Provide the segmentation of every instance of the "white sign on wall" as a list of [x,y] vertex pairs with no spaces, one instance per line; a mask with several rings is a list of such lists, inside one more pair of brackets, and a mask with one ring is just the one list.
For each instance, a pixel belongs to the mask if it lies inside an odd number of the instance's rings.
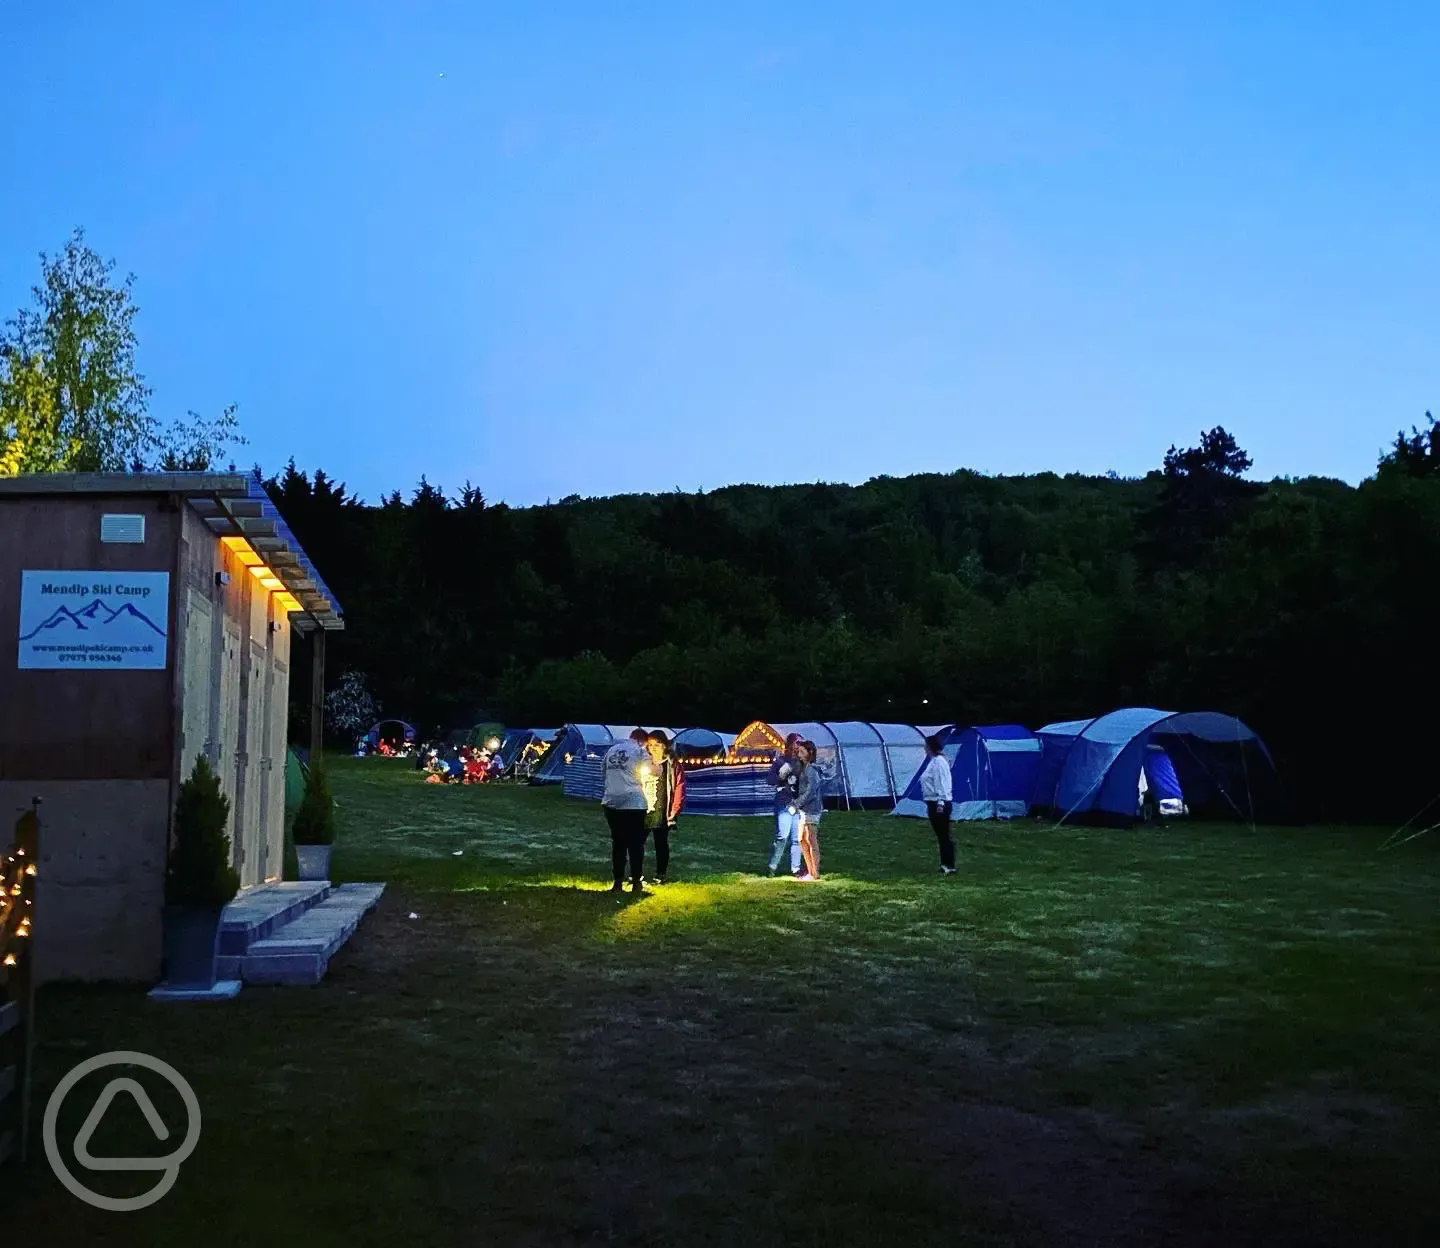
[[169,572],[37,571],[22,572],[19,619],[18,668],[23,669],[153,670],[166,668],[169,594]]

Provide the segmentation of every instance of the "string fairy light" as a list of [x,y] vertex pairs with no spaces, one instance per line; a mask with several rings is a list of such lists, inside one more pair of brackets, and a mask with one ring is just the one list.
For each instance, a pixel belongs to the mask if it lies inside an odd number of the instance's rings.
[[[32,897],[24,895],[27,891],[26,881],[35,879],[38,871],[33,860],[29,860],[24,846],[16,845],[0,859],[0,953],[0,968],[8,969],[17,968],[20,964],[16,951],[4,947],[12,940],[29,939],[33,938]],[[16,830],[21,834],[26,822],[22,819]]]

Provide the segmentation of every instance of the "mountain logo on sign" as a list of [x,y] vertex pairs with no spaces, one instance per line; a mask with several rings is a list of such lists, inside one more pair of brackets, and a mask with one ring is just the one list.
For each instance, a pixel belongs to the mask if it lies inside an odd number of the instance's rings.
[[137,621],[151,629],[161,637],[165,637],[165,631],[131,603],[126,603],[116,609],[111,609],[101,599],[97,598],[77,612],[63,606],[58,608],[44,621],[28,633],[21,636],[19,641],[28,641],[43,633],[58,631],[67,633],[76,631],[87,632],[106,629],[113,625]]

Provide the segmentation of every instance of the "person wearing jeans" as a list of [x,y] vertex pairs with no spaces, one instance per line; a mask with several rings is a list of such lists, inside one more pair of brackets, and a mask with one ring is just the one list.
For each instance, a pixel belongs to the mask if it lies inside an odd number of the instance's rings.
[[955,847],[951,835],[950,826],[953,803],[953,792],[950,765],[943,755],[940,738],[932,736],[926,739],[927,761],[920,778],[921,797],[925,802],[929,819],[938,841],[941,861],[941,873],[946,876],[955,872]]
[[635,729],[628,740],[613,745],[603,759],[604,789],[602,807],[611,834],[613,893],[623,891],[627,858],[633,893],[643,893],[643,861],[648,803],[646,783],[651,767],[645,744],[649,735],[642,729]]
[[773,762],[768,773],[774,796],[775,831],[767,873],[772,877],[776,875],[788,844],[790,852],[791,874],[799,876],[803,868],[802,849],[800,841],[801,819],[797,803],[798,787],[801,765],[797,754],[801,739],[798,733],[793,733],[786,739],[784,753]]
[[818,880],[820,876],[820,850],[818,836],[820,822],[824,812],[823,793],[828,774],[817,762],[817,751],[814,741],[802,741],[800,749],[803,765],[798,785],[797,804],[801,821],[800,838],[805,869],[799,878],[803,880]]

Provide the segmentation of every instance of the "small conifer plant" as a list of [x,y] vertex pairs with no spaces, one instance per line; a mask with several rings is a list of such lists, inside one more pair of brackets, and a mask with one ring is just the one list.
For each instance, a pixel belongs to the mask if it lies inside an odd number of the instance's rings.
[[312,761],[308,770],[304,795],[295,817],[292,832],[292,839],[296,845],[333,845],[335,834],[334,804],[327,775],[317,759]]
[[231,844],[227,829],[231,803],[221,787],[219,778],[204,755],[199,755],[189,777],[181,784],[176,806],[174,843],[169,856],[166,878],[166,903],[172,905],[224,907],[239,891],[239,875],[231,864]]

